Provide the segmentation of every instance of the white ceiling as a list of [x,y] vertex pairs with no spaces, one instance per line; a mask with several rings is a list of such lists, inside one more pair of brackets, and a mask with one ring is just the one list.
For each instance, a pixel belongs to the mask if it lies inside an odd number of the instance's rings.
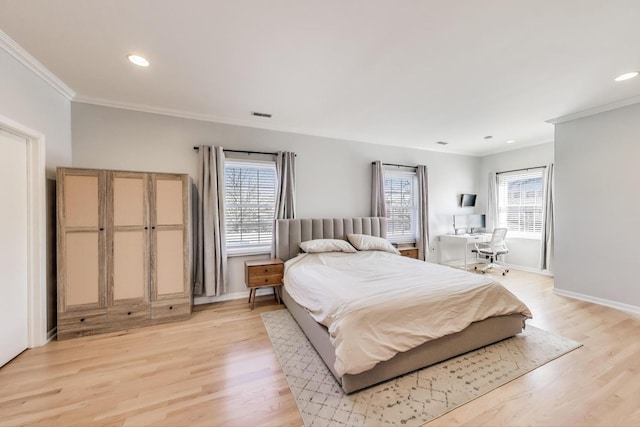
[[[120,0],[98,1],[76,0],[0,0],[0,28],[77,93],[77,100],[144,109],[215,121],[383,144],[478,155],[553,141],[553,126],[545,120],[640,96],[640,78],[618,83],[612,79],[625,72],[640,69],[640,38],[637,33],[640,16],[640,0],[489,0],[485,1],[273,0]],[[137,68],[126,60],[127,53],[143,54],[152,63],[148,69]],[[251,117],[251,110],[274,114],[271,119]],[[434,144],[439,140],[450,142],[446,147]]]

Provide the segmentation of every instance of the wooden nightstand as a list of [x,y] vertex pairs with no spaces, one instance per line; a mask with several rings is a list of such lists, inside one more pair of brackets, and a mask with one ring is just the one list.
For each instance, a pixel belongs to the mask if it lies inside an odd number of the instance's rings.
[[415,259],[419,259],[419,249],[415,247],[406,247],[402,248],[398,248],[400,255],[411,258]]
[[284,269],[284,262],[279,259],[262,259],[256,260],[245,261],[245,284],[250,290],[249,303],[252,303],[252,311],[255,306],[256,290],[263,287],[273,287],[276,300],[280,304],[279,288],[282,284]]

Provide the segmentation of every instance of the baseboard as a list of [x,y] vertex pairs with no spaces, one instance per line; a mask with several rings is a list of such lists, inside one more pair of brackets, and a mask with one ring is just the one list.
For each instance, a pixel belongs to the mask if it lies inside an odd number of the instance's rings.
[[[554,277],[553,273],[547,270],[540,270],[536,268],[528,267],[519,265],[511,264],[503,264],[506,268],[510,269],[539,274],[551,277]],[[446,262],[444,265],[455,267],[464,267],[464,260],[453,260],[455,261]],[[475,258],[467,261],[467,266],[473,265],[475,262]]]
[[534,273],[543,275],[551,277],[554,277],[554,273],[548,270],[541,270],[537,268],[523,266],[519,265],[509,264],[505,264],[509,269],[513,269],[521,271]]
[[51,341],[56,337],[57,333],[57,326],[55,326],[50,330],[49,330],[47,334],[47,338],[46,343],[50,342]]
[[553,293],[557,295],[579,300],[600,305],[609,307],[634,314],[636,315],[640,315],[640,307],[605,299],[588,295],[560,289],[554,288]]
[[[227,301],[241,299],[248,299],[249,295],[249,291],[236,292],[225,294],[218,296],[206,296],[194,297],[194,305],[208,304],[210,303]],[[262,289],[257,289],[256,294],[258,296],[269,295],[273,295],[273,288],[260,288]]]

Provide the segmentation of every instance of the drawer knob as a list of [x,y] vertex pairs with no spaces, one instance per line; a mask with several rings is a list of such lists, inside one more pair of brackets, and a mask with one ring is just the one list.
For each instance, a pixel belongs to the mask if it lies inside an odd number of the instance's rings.
[[131,315],[132,313],[130,310],[127,314],[127,315]]
[[264,273],[267,273],[268,272],[268,268],[265,268],[264,271]]
[[266,284],[269,280],[269,278],[265,278],[264,281]]
[[84,322],[85,320],[85,318],[80,318],[80,322]]
[[169,306],[169,310],[172,310],[173,308],[173,306]]

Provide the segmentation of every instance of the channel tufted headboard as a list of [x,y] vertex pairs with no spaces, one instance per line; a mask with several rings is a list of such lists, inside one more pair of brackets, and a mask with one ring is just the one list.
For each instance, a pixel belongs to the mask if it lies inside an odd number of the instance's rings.
[[363,234],[386,238],[387,218],[383,217],[360,217],[356,218],[303,219],[280,219],[275,222],[275,239],[276,257],[285,261],[298,255],[300,251],[298,244],[304,241],[323,238],[332,239],[346,239],[347,234]]

